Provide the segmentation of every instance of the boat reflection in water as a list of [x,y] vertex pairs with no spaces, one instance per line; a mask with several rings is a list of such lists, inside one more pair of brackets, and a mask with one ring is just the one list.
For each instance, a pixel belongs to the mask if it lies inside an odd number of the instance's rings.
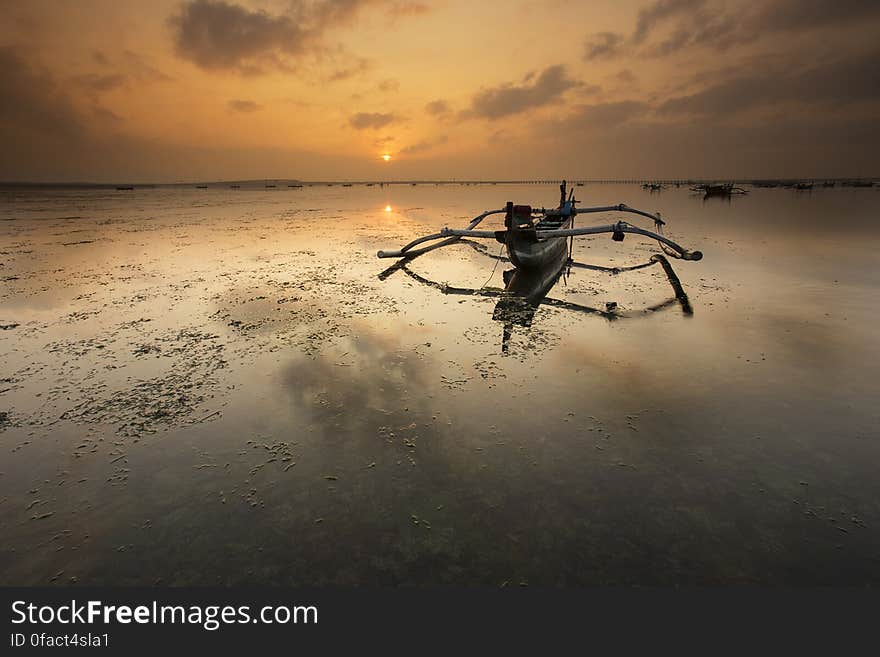
[[[647,262],[625,267],[608,267],[572,261],[570,249],[562,252],[555,261],[540,269],[528,270],[520,268],[512,268],[503,272],[504,289],[485,287],[478,289],[453,286],[431,280],[413,271],[409,266],[411,259],[399,261],[378,275],[382,281],[395,272],[401,271],[420,284],[437,289],[449,295],[494,297],[498,299],[491,318],[503,324],[502,337],[502,354],[508,354],[515,326],[529,329],[540,306],[546,305],[577,313],[598,316],[610,321],[628,318],[643,317],[661,310],[679,307],[684,316],[691,316],[693,311],[690,301],[668,259],[663,254],[653,254]],[[603,309],[563,300],[548,296],[560,278],[566,279],[574,268],[613,275],[645,269],[658,265],[663,269],[672,288],[673,296],[658,303],[634,310],[621,311],[614,302],[607,303]],[[460,243],[469,245],[482,255],[509,264],[509,258],[491,253],[483,245],[463,238]]]

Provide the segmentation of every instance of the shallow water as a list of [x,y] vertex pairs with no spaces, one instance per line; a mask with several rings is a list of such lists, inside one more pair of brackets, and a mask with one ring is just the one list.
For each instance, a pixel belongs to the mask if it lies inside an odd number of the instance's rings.
[[[497,297],[461,291],[501,287],[506,265],[463,243],[429,254],[386,277],[375,253],[446,225],[463,226],[477,213],[513,202],[554,205],[555,186],[420,186],[286,189],[1,190],[0,198],[0,467],[0,584],[533,585],[754,583],[856,585],[880,583],[880,433],[878,211],[877,189],[753,190],[747,197],[703,201],[682,187],[651,194],[634,185],[588,185],[576,191],[586,205],[625,203],[664,214],[670,237],[706,254],[701,262],[672,261],[694,311],[685,314],[659,266],[619,274],[575,268],[549,292],[552,300],[517,325],[492,320]],[[657,247],[632,235],[619,245],[605,236],[575,243],[576,262],[619,267],[646,262]]]

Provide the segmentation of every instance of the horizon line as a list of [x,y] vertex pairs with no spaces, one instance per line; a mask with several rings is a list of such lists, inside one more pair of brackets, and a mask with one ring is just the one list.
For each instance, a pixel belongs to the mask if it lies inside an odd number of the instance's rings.
[[165,182],[136,182],[124,181],[108,182],[86,181],[59,181],[9,180],[0,181],[0,187],[93,187],[97,188],[114,187],[143,187],[248,184],[293,183],[311,186],[345,184],[357,185],[438,184],[558,184],[564,181],[585,184],[635,184],[648,183],[671,184],[690,184],[722,181],[736,183],[767,182],[828,182],[865,181],[878,182],[880,176],[836,176],[832,177],[806,176],[802,177],[706,177],[699,178],[675,177],[570,178],[564,177],[532,178],[417,178],[385,180],[348,178],[311,180],[294,178],[267,178],[200,180]]

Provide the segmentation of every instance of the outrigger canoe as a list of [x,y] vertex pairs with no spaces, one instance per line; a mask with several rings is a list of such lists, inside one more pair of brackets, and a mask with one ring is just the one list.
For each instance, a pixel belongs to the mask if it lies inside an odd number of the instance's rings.
[[[481,295],[499,298],[492,319],[503,322],[502,353],[507,355],[514,325],[529,327],[537,309],[543,303],[575,311],[602,316],[609,320],[652,312],[669,307],[677,302],[685,316],[692,315],[693,311],[688,297],[666,256],[693,261],[702,259],[702,252],[686,250],[660,233],[665,222],[659,215],[645,212],[624,205],[578,208],[572,193],[566,199],[566,185],[562,181],[559,207],[551,210],[534,210],[529,206],[519,206],[509,202],[503,209],[488,211],[474,218],[467,228],[460,230],[444,229],[440,232],[417,239],[397,250],[378,252],[380,258],[400,258],[397,262],[378,275],[383,280],[397,271],[402,271],[418,282],[439,289],[445,294]],[[663,268],[675,294],[674,298],[647,307],[641,311],[620,311],[615,302],[607,303],[604,310],[548,297],[548,293],[565,271],[574,267],[614,274],[642,269],[658,264]],[[437,248],[453,244],[461,240],[486,256],[513,264],[514,268],[504,271],[504,289],[488,288],[473,289],[456,287],[430,280],[410,270],[408,264],[414,258]],[[626,233],[633,233],[656,239],[664,253],[653,254],[646,263],[623,267],[609,267],[573,262],[570,240],[579,235],[595,235],[610,232],[614,241],[622,241]],[[653,219],[657,232],[643,229],[621,221],[609,225],[575,228],[574,223],[577,214],[612,211],[633,213]],[[468,237],[493,238],[505,245],[509,258],[489,254],[487,249]],[[505,230],[493,231],[474,230],[486,216],[505,214]],[[419,245],[434,241],[425,247]]]
[[[666,255],[685,260],[696,261],[702,258],[702,252],[688,250],[663,235],[661,231],[666,222],[656,213],[650,213],[621,204],[610,206],[578,207],[572,191],[566,197],[566,184],[564,180],[560,187],[560,204],[554,209],[536,209],[526,205],[515,205],[510,201],[501,209],[487,211],[475,217],[465,229],[443,228],[440,232],[415,239],[397,250],[380,250],[377,254],[379,258],[396,258],[409,259],[438,248],[453,244],[463,238],[482,239],[494,239],[504,244],[511,261],[517,269],[530,272],[539,271],[546,272],[548,268],[562,269],[568,258],[561,257],[568,251],[568,238],[609,233],[614,241],[623,241],[625,234],[637,234],[656,240]],[[618,212],[639,215],[653,220],[655,231],[650,230],[621,221],[606,225],[575,227],[574,222],[578,214]],[[490,215],[504,214],[504,229],[495,231],[477,230],[477,225]]]

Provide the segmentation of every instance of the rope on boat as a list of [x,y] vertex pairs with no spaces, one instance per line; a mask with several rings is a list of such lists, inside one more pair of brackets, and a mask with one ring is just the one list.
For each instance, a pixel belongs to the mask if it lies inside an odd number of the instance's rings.
[[499,253],[498,257],[495,258],[495,263],[489,277],[486,281],[481,287],[481,289],[486,287],[493,277],[497,269],[498,263],[502,260],[501,255],[502,250],[504,249],[504,245],[502,243]]
[[464,238],[462,238],[459,243],[465,244],[473,249],[478,253],[487,257],[503,262],[510,263],[510,259],[500,254],[503,250],[503,245],[498,255],[489,252],[489,249],[484,245],[478,242]]

